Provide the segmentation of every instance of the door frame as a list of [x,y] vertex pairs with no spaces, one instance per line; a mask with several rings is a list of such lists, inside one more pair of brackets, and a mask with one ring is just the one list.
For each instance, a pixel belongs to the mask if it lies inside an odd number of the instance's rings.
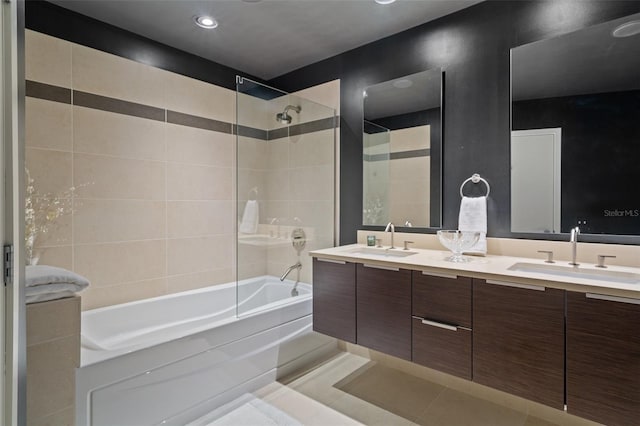
[[513,150],[513,140],[514,136],[536,136],[553,135],[553,148],[554,154],[553,165],[554,177],[553,200],[553,233],[561,233],[561,146],[562,128],[556,128],[533,129],[519,130],[514,130],[511,132],[510,147],[510,154]]
[[5,278],[5,265],[3,264],[4,291],[0,292],[2,311],[0,328],[2,335],[2,349],[0,355],[4,371],[2,378],[1,391],[0,423],[7,425],[26,425],[26,308],[24,296],[24,171],[24,127],[25,89],[24,66],[24,0],[3,0],[0,6],[0,54],[2,62],[0,69],[0,99],[2,103],[2,113],[0,113],[0,133],[2,137],[2,149],[0,149],[0,163],[3,179],[0,195],[1,210],[0,215],[0,235],[4,246],[12,246],[10,272]]

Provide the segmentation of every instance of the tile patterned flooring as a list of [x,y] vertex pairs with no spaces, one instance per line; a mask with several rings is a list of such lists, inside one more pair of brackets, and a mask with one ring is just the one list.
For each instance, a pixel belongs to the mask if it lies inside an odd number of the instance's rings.
[[[284,413],[297,422],[308,426],[369,425],[399,426],[408,425],[449,426],[552,426],[560,424],[546,421],[508,407],[496,404],[379,364],[368,359],[349,353],[342,352],[304,374],[272,383],[254,392],[252,396]],[[280,421],[266,424],[280,425]]]

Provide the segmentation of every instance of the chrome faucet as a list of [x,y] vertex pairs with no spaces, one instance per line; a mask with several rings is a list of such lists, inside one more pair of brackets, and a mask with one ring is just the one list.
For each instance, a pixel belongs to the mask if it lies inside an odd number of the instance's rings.
[[284,281],[289,274],[295,269],[299,271],[302,267],[301,263],[298,261],[297,263],[287,268],[287,269],[280,279],[282,281]]
[[577,248],[578,236],[580,233],[580,229],[576,225],[576,227],[571,229],[570,238],[570,242],[572,245],[572,262],[570,262],[570,265],[577,266],[580,264],[576,263],[577,253]]
[[391,222],[390,221],[386,227],[385,232],[391,232],[391,244],[390,249],[394,249],[394,236],[395,228],[393,223]]

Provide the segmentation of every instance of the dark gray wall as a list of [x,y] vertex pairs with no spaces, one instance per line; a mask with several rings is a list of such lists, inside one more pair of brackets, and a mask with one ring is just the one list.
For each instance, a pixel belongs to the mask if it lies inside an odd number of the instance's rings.
[[[429,69],[441,67],[445,71],[443,181],[443,228],[456,228],[460,198],[459,187],[462,181],[474,173],[479,173],[491,183],[488,231],[490,236],[510,237],[561,238],[557,236],[517,235],[510,233],[509,164],[510,115],[509,48],[556,36],[592,25],[639,12],[640,1],[551,0],[547,1],[487,1],[459,12],[297,70],[270,81],[271,85],[287,91],[293,91],[336,79],[341,79],[341,123],[340,244],[355,243],[357,229],[362,228],[362,92],[365,87],[387,80]],[[588,237],[584,240],[639,243],[639,238],[622,240],[618,237]]]

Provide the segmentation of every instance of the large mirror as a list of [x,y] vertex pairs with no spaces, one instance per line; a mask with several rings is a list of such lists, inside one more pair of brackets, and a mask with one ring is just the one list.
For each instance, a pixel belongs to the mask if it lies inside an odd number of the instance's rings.
[[638,189],[640,178],[640,13],[558,37],[517,47],[511,50],[512,82],[511,104],[512,112],[511,165],[511,231],[533,233],[565,233],[577,225],[583,233],[640,235],[640,200]]
[[392,221],[397,226],[424,228],[441,227],[441,219],[442,85],[442,70],[435,69],[401,77],[367,87],[363,93],[364,114],[363,127],[363,226],[383,226]]

